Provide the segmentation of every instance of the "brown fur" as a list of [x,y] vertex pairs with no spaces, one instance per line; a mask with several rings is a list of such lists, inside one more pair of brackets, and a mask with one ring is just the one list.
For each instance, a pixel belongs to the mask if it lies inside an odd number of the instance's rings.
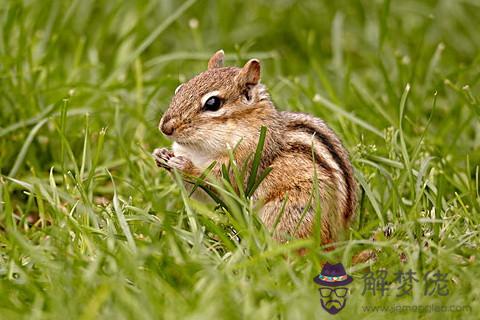
[[[313,183],[317,181],[321,212],[321,236],[323,244],[337,241],[340,233],[347,228],[353,217],[356,205],[356,184],[347,152],[336,135],[322,120],[306,114],[277,111],[269,98],[265,88],[260,82],[260,62],[252,58],[243,68],[223,67],[224,51],[219,51],[210,58],[207,70],[180,86],[173,98],[169,108],[160,121],[159,129],[174,140],[173,153],[165,149],[157,149],[154,154],[160,166],[181,169],[184,173],[198,176],[211,162],[218,161],[212,175],[219,176],[221,164],[229,162],[228,149],[238,145],[234,154],[235,160],[241,167],[255,151],[261,125],[268,128],[260,170],[270,167],[271,171],[252,196],[264,204],[259,216],[268,228],[273,228],[286,197],[288,197],[283,215],[273,231],[275,237],[281,241],[290,236],[307,237],[311,235],[315,218],[315,204],[312,198]],[[218,111],[206,111],[202,103],[212,95],[222,98],[223,104]]]

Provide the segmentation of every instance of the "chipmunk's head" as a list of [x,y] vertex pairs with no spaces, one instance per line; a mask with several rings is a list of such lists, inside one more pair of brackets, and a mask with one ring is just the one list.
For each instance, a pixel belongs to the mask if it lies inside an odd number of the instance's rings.
[[178,144],[212,152],[224,150],[226,146],[235,146],[237,142],[257,138],[259,127],[267,122],[270,115],[276,112],[269,99],[266,89],[260,82],[260,62],[255,59],[250,60],[241,68],[223,66],[224,53],[221,49],[211,57],[208,63],[208,69],[186,82],[178,86],[170,105],[160,121],[159,128],[163,133]]

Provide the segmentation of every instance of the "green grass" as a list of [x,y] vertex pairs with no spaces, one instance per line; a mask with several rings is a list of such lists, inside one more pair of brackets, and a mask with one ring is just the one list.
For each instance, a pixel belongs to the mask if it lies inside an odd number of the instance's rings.
[[[325,261],[343,262],[354,279],[347,307],[335,318],[477,318],[479,307],[480,140],[480,5],[477,0],[401,1],[222,1],[35,1],[5,0],[0,3],[0,319],[97,319],[219,319],[324,319],[328,314],[321,309],[317,287],[312,280]],[[177,85],[206,68],[208,57],[220,47],[226,51],[228,65],[238,65],[255,56],[262,61],[264,81],[279,109],[308,112],[322,118],[339,133],[350,152],[361,188],[359,209],[348,238],[331,251],[316,247],[310,239],[277,245],[251,214],[258,209],[244,194],[236,195],[226,184],[220,193],[229,210],[222,215],[211,205],[193,201],[181,183],[156,167],[149,153],[156,147],[169,145],[156,126]],[[448,273],[449,296],[424,296],[420,282],[415,285],[412,298],[362,296],[364,273],[383,268],[390,272],[414,270],[419,278],[432,269]],[[472,312],[386,314],[361,311],[363,306],[393,306],[397,304],[422,305],[471,305]],[[367,249],[376,250],[377,260],[352,266],[352,255]],[[297,256],[297,248],[310,247],[308,255]],[[240,242],[228,225],[239,231]]]

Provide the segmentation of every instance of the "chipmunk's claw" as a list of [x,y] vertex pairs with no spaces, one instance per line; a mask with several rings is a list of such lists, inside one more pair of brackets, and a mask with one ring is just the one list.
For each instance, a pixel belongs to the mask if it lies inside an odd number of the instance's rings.
[[155,160],[158,167],[161,167],[170,170],[171,168],[168,164],[169,160],[175,157],[174,153],[170,150],[166,148],[158,148],[154,150],[152,154]]
[[193,167],[193,163],[188,159],[182,156],[175,156],[173,152],[166,148],[156,148],[152,154],[156,162],[157,166],[164,168],[168,170],[176,169],[182,171],[187,172]]

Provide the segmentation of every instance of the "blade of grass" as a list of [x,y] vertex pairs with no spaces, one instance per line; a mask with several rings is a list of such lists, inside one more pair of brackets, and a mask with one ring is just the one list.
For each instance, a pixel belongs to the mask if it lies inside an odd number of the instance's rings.
[[256,150],[254,156],[249,177],[248,179],[247,186],[245,193],[247,196],[251,196],[253,194],[255,182],[257,178],[257,174],[260,164],[261,160],[261,156],[262,154],[265,141],[267,130],[266,126],[262,126],[260,130],[260,133],[258,142]]
[[106,169],[106,171],[110,177],[113,187],[113,204],[114,210],[117,216],[118,221],[121,229],[127,240],[127,242],[130,248],[133,252],[137,251],[136,245],[129,227],[122,210],[118,197],[117,190],[113,177],[108,169]]
[[8,175],[10,177],[15,177],[23,162],[30,146],[33,140],[38,132],[42,127],[46,122],[47,124],[48,119],[43,119],[35,125],[29,133],[18,154],[13,166]]

